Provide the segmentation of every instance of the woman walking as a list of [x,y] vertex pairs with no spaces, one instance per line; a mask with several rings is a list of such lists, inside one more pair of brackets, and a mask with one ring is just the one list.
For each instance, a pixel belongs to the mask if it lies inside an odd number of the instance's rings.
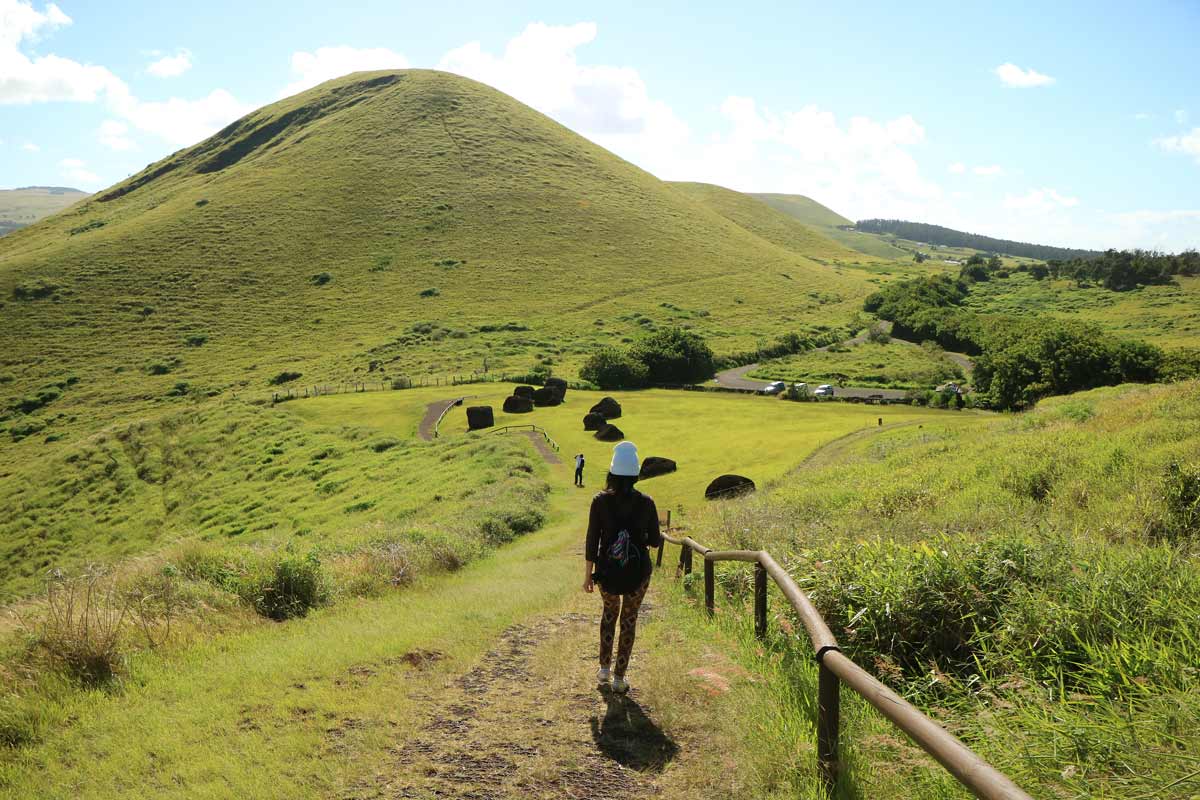
[[[585,550],[585,575],[583,590],[590,594],[597,582],[600,586],[603,608],[600,626],[600,643],[598,683],[620,693],[628,691],[629,685],[625,678],[635,637],[638,612],[649,584],[652,567],[648,548],[660,546],[662,542],[655,501],[633,488],[639,477],[640,466],[636,446],[631,442],[620,442],[614,449],[605,489],[594,497],[591,505]],[[611,660],[618,619],[620,627],[615,666]]]

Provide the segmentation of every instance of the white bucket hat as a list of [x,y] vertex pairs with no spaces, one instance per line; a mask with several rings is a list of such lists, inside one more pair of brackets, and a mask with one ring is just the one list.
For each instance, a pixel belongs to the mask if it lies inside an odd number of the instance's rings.
[[624,441],[617,444],[614,448],[613,455],[609,470],[612,475],[635,477],[640,474],[640,467],[637,448],[633,442]]

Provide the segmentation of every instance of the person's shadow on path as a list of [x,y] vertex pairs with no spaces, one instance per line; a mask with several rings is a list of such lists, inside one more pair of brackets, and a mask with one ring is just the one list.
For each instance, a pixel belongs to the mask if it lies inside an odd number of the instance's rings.
[[603,754],[626,767],[640,771],[661,772],[679,751],[678,747],[644,712],[640,705],[626,694],[618,694],[603,686],[598,690],[605,699],[607,707],[603,720],[591,717],[592,736],[597,747]]

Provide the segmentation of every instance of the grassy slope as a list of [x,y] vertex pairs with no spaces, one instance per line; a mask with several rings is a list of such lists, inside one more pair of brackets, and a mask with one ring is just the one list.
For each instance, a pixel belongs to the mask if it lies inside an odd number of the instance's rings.
[[[830,618],[844,649],[919,702],[1035,796],[1189,796],[1195,787],[1194,758],[1200,724],[1196,660],[1200,655],[1200,571],[1194,534],[1180,533],[1168,503],[1167,464],[1176,459],[1194,472],[1200,462],[1200,387],[1195,382],[1167,387],[1122,386],[1042,402],[1034,412],[962,428],[927,422],[849,441],[844,463],[816,463],[769,494],[690,519],[694,537],[715,548],[765,547],[791,564],[790,568]],[[907,790],[921,797],[961,796],[916,782]],[[806,651],[804,639],[777,643],[781,653]],[[866,796],[886,796],[868,778]],[[745,582],[728,582],[737,595]]]
[[[704,332],[718,351],[742,348],[817,314],[834,320],[854,309],[865,290],[861,280],[765,241],[507,96],[469,80],[431,71],[350,75],[262,109],[208,141],[172,156],[106,193],[0,241],[0,407],[69,374],[81,381],[45,414],[60,433],[88,432],[93,420],[151,413],[178,380],[204,392],[266,387],[267,380],[287,367],[326,382],[365,373],[373,361],[386,373],[461,372],[483,367],[522,370],[541,357],[568,374],[598,342],[613,342],[646,329],[627,314],[640,311],[658,324],[683,322]],[[13,289],[41,280],[60,287],[43,299],[15,299]],[[481,332],[479,326],[518,322],[517,330]],[[208,337],[200,347],[185,346],[193,336]],[[153,363],[170,374],[147,375]],[[71,229],[105,223],[72,236]],[[0,455],[10,448],[0,435]]]
[[[202,539],[217,545],[248,545],[353,550],[380,541],[408,541],[436,532],[463,542],[464,558],[476,551],[472,529],[496,509],[526,502],[521,496],[530,462],[521,443],[508,440],[418,442],[413,435],[425,403],[447,395],[444,389],[385,393],[381,418],[396,421],[385,438],[364,419],[309,420],[304,414],[235,400],[197,405],[163,417],[118,425],[74,444],[42,453],[0,481],[0,505],[11,511],[0,522],[0,596],[9,597],[37,589],[46,570],[140,555],[181,539]],[[396,475],[407,475],[405,491],[394,490]]]
[[687,182],[672,182],[673,188],[762,238],[793,251],[813,258],[841,262],[873,261],[856,251],[835,242],[821,231],[749,195],[711,184]]
[[941,353],[903,342],[893,341],[885,344],[866,342],[849,347],[810,352],[766,361],[750,375],[765,380],[803,381],[813,385],[835,380],[834,375],[847,377],[836,379],[850,385],[905,389],[928,388],[952,379],[962,379],[961,371]]
[[1087,321],[1124,336],[1140,338],[1163,346],[1200,347],[1200,278],[1178,278],[1176,284],[1144,287],[1128,292],[1113,292],[1101,287],[1077,288],[1068,281],[1036,280],[1024,273],[1013,273],[1010,277],[974,285],[966,306],[987,313],[1026,314],[1034,313]]
[[88,196],[86,192],[70,189],[60,192],[42,188],[27,187],[19,189],[0,190],[0,234],[5,233],[10,228],[27,226],[61,210]]
[[[393,763],[395,749],[411,739],[431,713],[429,703],[453,685],[448,679],[466,670],[506,626],[563,614],[595,613],[595,598],[570,598],[578,577],[578,543],[589,492],[566,488],[570,468],[534,465],[533,471],[559,485],[551,500],[551,524],[458,573],[375,599],[351,599],[284,625],[261,624],[184,647],[136,656],[129,680],[116,693],[51,692],[38,708],[44,719],[41,742],[11,753],[0,774],[5,797],[63,794],[84,797],[326,796],[414,766]],[[756,709],[776,703],[775,689],[730,666],[706,643],[707,633],[697,619],[656,626],[651,615],[636,662],[642,701],[684,747],[678,762],[658,781],[665,797],[693,796],[698,787],[727,786],[719,796],[743,796],[756,786],[790,797],[799,785],[813,789],[811,758],[797,763],[794,749],[777,747],[764,755],[743,734],[764,724]],[[627,414],[621,421],[651,451],[668,446],[681,465],[680,473],[646,483],[666,508],[677,499],[694,509],[709,473],[742,463],[762,482],[779,476],[833,436],[863,426],[866,408],[798,406],[763,398],[643,392],[620,396]],[[389,465],[395,479],[381,485],[401,502],[427,501],[423,470],[460,470],[453,475],[436,475],[451,510],[461,509],[460,492],[497,479],[491,463],[463,459],[463,449],[492,445],[505,472],[519,471],[523,455],[533,452],[523,437],[462,433],[462,416],[450,416],[437,443],[407,445],[443,461]],[[318,431],[334,431],[364,446],[392,434],[412,433],[418,409],[414,390],[300,400],[271,410],[271,416],[302,423],[310,438]],[[611,447],[581,433],[578,418],[596,397],[572,391],[566,405],[520,417],[549,427],[568,452],[579,447],[589,454],[593,484]],[[592,646],[590,630],[546,653],[555,674],[570,684],[587,679],[591,666],[579,663]],[[708,696],[678,677],[698,668],[722,674],[735,686],[732,694]],[[448,657],[429,673],[412,671],[387,660],[416,648],[439,650]],[[574,703],[559,714],[545,703],[543,713],[562,726],[582,713]],[[948,413],[906,408],[900,415],[925,422],[952,418]],[[799,740],[811,740],[811,725],[800,717],[786,727]],[[535,758],[535,772],[546,777],[564,765]],[[681,426],[689,426],[722,432],[708,437],[684,436]],[[986,423],[986,415],[956,415],[953,422]],[[357,448],[338,457],[344,461],[370,458]],[[747,664],[779,674],[779,664]],[[713,751],[727,754],[717,762],[703,756]],[[327,547],[348,541],[329,536]],[[847,716],[864,717],[861,707]]]
[[760,200],[776,209],[797,219],[844,246],[862,253],[885,259],[903,259],[911,257],[902,250],[891,245],[884,238],[871,234],[842,230],[840,226],[852,226],[854,222],[803,195],[756,193],[749,196]]

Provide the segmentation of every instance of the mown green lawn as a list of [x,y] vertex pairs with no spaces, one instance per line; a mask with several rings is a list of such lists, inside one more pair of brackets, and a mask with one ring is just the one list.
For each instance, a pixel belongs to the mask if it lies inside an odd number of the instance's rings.
[[[563,406],[536,409],[529,414],[503,414],[503,399],[512,393],[513,384],[476,384],[447,389],[402,391],[326,397],[285,404],[282,408],[323,424],[343,423],[353,418],[355,425],[385,434],[410,430],[424,410],[420,400],[470,395],[463,405],[447,414],[440,432],[447,438],[467,436],[466,405],[490,405],[495,412],[496,426],[535,424],[545,429],[559,445],[565,462],[581,451],[585,456],[587,489],[600,489],[614,445],[599,441],[583,429],[582,419],[591,407],[608,393],[622,403],[623,417],[612,421],[644,456],[662,456],[678,461],[678,472],[646,481],[642,489],[656,498],[661,510],[702,505],[704,489],[713,478],[725,473],[743,474],[761,486],[781,477],[815,448],[854,431],[878,425],[880,417],[887,424],[940,419],[955,413],[908,406],[872,407],[848,404],[800,404],[772,398],[723,393],[656,390],[611,393],[570,390]],[[487,431],[469,435],[480,437],[499,435]]]

